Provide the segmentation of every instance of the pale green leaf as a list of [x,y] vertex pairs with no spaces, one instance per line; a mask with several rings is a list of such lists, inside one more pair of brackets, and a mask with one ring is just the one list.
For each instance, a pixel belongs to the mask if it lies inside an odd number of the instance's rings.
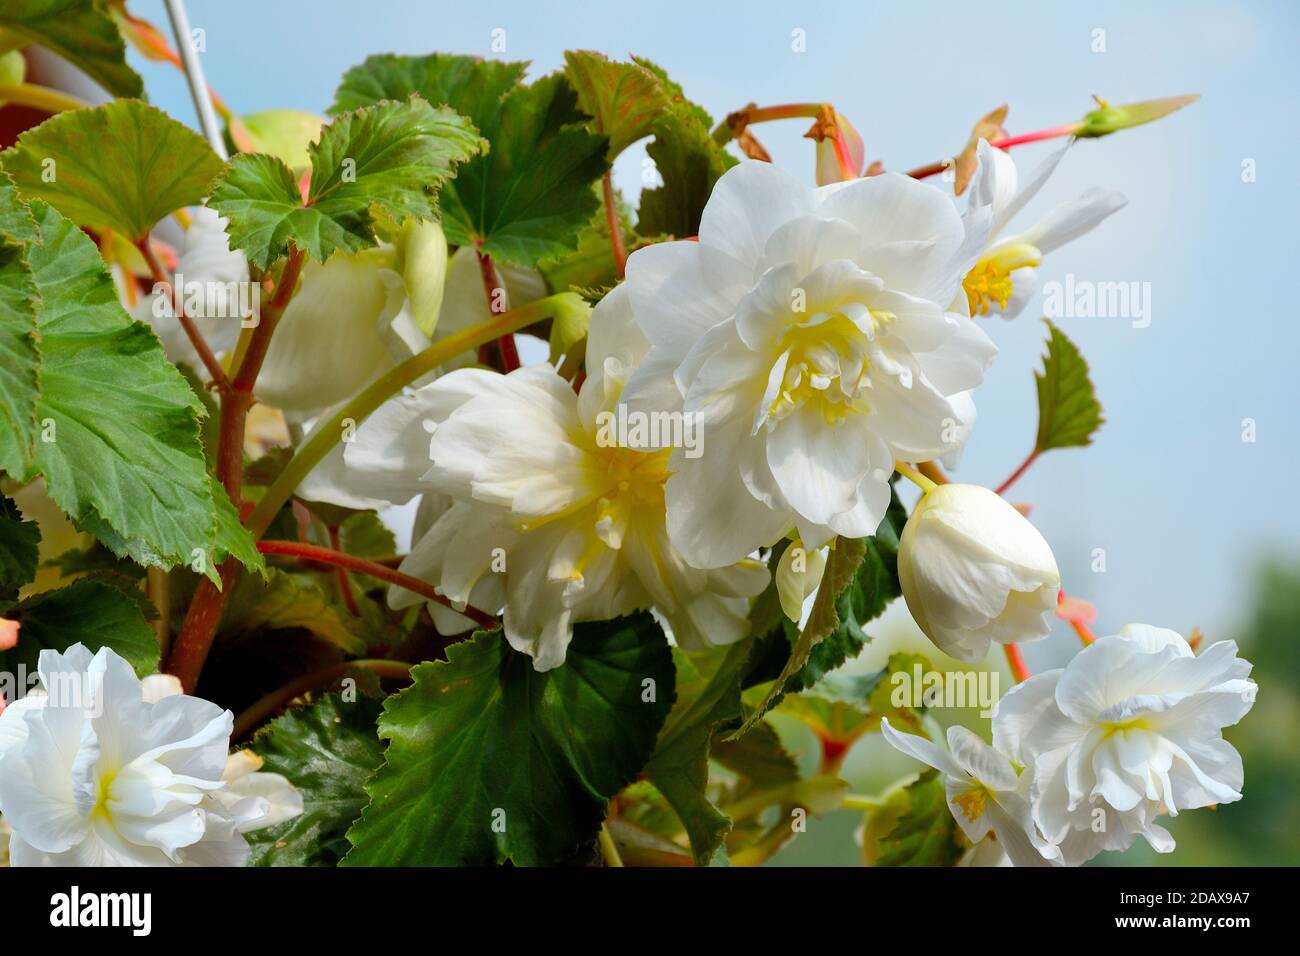
[[373,206],[392,222],[401,223],[409,217],[429,219],[435,216],[437,189],[454,173],[455,167],[479,151],[482,144],[470,122],[450,109],[434,107],[417,97],[401,102],[383,102],[342,115],[322,130],[319,141],[309,147],[312,171],[309,194],[304,204],[292,171],[280,160],[264,154],[242,154],[234,157],[218,181],[208,205],[228,218],[232,245],[245,251],[256,266],[264,269],[285,253],[291,241],[321,262],[336,250],[356,251],[375,245]]
[[25,198],[44,200],[81,227],[113,230],[134,241],[146,236],[155,224],[178,209],[199,203],[221,168],[221,160],[200,135],[157,109],[136,100],[119,100],[103,106],[61,113],[21,135],[15,145],[0,155],[4,166]]

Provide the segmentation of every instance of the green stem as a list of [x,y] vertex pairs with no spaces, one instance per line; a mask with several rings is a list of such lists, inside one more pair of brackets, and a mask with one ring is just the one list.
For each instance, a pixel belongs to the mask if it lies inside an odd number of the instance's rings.
[[620,868],[624,866],[616,844],[606,825],[602,823],[599,835],[599,843],[603,858],[606,866]]
[[276,480],[267,490],[246,523],[254,537],[261,537],[300,483],[340,440],[347,423],[358,424],[400,390],[456,356],[542,320],[553,317],[561,300],[569,294],[562,293],[543,298],[451,335],[392,369],[353,398],[328,421],[316,427]]

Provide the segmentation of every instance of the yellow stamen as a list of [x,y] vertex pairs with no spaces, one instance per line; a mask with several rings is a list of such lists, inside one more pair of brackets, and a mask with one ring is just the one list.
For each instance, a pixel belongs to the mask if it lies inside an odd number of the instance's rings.
[[1012,274],[1016,269],[1039,266],[1042,257],[1036,248],[1026,243],[1017,243],[979,261],[966,276],[963,282],[972,316],[989,314],[991,302],[996,302],[1001,310],[1005,310],[1014,292]]
[[985,786],[977,782],[968,789],[952,798],[954,804],[961,808],[968,821],[973,822],[979,818],[985,811],[990,794]]

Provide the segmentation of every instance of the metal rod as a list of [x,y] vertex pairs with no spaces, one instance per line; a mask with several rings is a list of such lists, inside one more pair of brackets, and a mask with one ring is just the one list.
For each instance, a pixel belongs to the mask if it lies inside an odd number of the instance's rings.
[[190,24],[183,0],[164,0],[179,54],[182,60],[186,77],[204,135],[215,152],[225,161],[228,157],[224,140],[198,54],[193,45]]

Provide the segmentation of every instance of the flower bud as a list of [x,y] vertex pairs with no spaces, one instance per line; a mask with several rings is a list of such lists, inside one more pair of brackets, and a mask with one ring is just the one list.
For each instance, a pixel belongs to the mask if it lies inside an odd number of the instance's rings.
[[865,145],[860,135],[846,117],[835,111],[834,116],[834,124],[842,134],[847,155],[842,160],[837,154],[837,141],[833,135],[818,139],[816,147],[816,181],[819,186],[840,182],[861,175],[865,157]]
[[1154,121],[1199,99],[1199,94],[1184,95],[1115,106],[1099,100],[1100,108],[1086,114],[1074,135],[1083,138],[1093,138],[1103,136],[1124,129]]
[[1007,643],[1038,639],[1049,634],[1061,579],[1050,547],[1033,525],[999,495],[978,485],[944,484],[929,492],[914,509],[900,540],[898,567],[901,587],[910,612],[921,630],[944,652],[962,661],[975,662],[985,658],[992,641]]

